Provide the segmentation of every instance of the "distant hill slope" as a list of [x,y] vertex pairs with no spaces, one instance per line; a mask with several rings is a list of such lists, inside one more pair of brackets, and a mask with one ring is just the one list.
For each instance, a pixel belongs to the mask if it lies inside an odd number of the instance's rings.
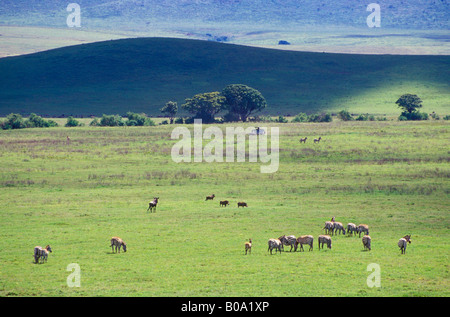
[[[231,23],[244,22],[262,24],[277,24],[294,23],[305,25],[316,25],[320,28],[326,25],[365,26],[367,15],[366,9],[370,1],[350,0],[341,1],[331,0],[179,0],[76,0],[82,11],[83,25],[88,28],[127,29],[144,29],[150,25],[157,28],[160,23],[181,21],[214,23],[221,22],[227,22]],[[386,28],[415,29],[449,29],[448,15],[450,8],[448,0],[391,0],[380,2],[382,15],[382,25]],[[64,27],[67,15],[66,8],[70,2],[59,0],[1,0],[0,5],[0,21],[7,24]]]
[[269,107],[266,112],[272,114],[296,114],[301,111],[309,113],[325,109],[349,109],[353,111],[376,113],[396,112],[394,101],[403,93],[417,93],[424,101],[427,111],[442,111],[449,108],[450,56],[357,55],[297,52],[267,49],[204,41],[162,38],[139,38],[92,43],[68,47],[27,55],[0,59],[0,115],[16,112],[28,114],[33,112],[42,115],[80,115],[123,114],[127,111],[144,112],[151,115],[160,115],[159,109],[169,100],[177,101],[180,105],[185,99],[197,93],[222,90],[227,84],[238,83],[246,84],[261,91],[268,101]]

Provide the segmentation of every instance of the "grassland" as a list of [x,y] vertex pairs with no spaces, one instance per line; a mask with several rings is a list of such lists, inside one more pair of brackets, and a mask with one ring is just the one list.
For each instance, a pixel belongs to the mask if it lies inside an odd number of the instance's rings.
[[[0,196],[2,221],[0,225],[0,296],[449,296],[449,206],[449,123],[445,121],[407,122],[336,122],[324,124],[280,124],[280,168],[275,174],[260,174],[260,163],[173,163],[170,154],[175,140],[169,139],[173,126],[104,128],[92,127],[10,130],[0,132]],[[340,222],[368,223],[371,229],[372,251],[364,251],[360,238],[334,236],[332,250],[318,250],[317,239],[326,220],[333,216]],[[267,251],[267,240],[283,234],[313,234],[315,239],[313,252],[286,252],[271,256]],[[50,244],[53,249],[46,264],[33,264],[33,246]],[[381,266],[381,288],[369,288],[366,283],[370,262]],[[79,263],[81,271],[81,287],[68,288],[66,280],[71,272],[65,270],[70,263]],[[128,243],[128,253],[112,254],[109,245],[110,236],[120,236]],[[396,241],[405,234],[413,234],[405,256],[400,254]],[[155,195],[161,198],[156,213],[146,213],[148,203]],[[244,256],[244,241],[253,238],[252,255]],[[220,208],[218,200],[229,199],[231,206]],[[249,208],[236,208],[236,201],[247,201]],[[204,196],[216,194],[216,201],[204,201]],[[309,142],[318,135],[324,138],[320,144]],[[308,136],[307,144],[300,144],[298,139]]]

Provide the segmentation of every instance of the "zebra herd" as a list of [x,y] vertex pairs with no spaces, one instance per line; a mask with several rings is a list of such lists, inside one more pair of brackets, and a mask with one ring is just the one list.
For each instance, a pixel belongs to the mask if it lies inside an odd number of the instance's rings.
[[[268,240],[268,251],[271,255],[275,248],[275,253],[284,251],[284,246],[290,246],[290,253],[293,248],[295,253],[300,245],[300,251],[304,251],[303,246],[304,244],[309,245],[309,251],[313,251],[313,245],[314,237],[311,235],[303,235],[297,238],[293,235],[288,236],[284,235],[276,239],[272,238]],[[327,249],[332,249],[332,240],[330,235],[337,235],[337,233],[345,235],[346,234],[346,230],[342,223],[335,221],[335,216],[330,221],[326,221],[322,230],[326,231],[326,235],[319,235],[318,242],[319,250],[326,245]],[[362,242],[364,250],[371,251],[371,243],[372,239],[369,235],[369,226],[366,224],[361,224],[357,226],[352,223],[347,223],[347,234],[352,236],[358,234],[360,238],[363,232]],[[408,243],[411,243],[411,235],[406,235],[397,242],[402,254],[406,254],[406,248]],[[247,255],[248,242],[245,245]]]

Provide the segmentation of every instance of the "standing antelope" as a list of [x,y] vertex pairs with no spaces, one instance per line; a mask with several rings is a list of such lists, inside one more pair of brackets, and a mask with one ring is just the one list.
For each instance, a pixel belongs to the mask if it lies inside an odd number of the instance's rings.
[[307,137],[303,138],[301,138],[300,141],[300,143],[306,143]]
[[114,252],[114,246],[115,248],[115,252],[117,252],[117,250],[120,254],[120,248],[123,247],[123,251],[126,252],[127,250],[127,246],[125,242],[120,238],[118,237],[112,237],[111,240],[111,246],[113,254]]
[[48,245],[44,248],[40,247],[41,246],[36,246],[34,249],[34,255],[35,263],[38,263],[39,259],[42,257],[43,261],[46,261],[48,256],[48,252],[52,252],[50,245]]
[[359,237],[361,237],[361,233],[363,232],[367,235],[369,235],[369,226],[366,224],[361,224],[356,228],[356,232],[359,233]]
[[281,241],[278,239],[269,239],[268,244],[268,252],[270,249],[270,253],[272,254],[272,250],[275,248],[277,253],[278,250],[281,254]]
[[221,206],[227,207],[225,206],[229,205],[229,201],[227,200],[223,200],[225,201],[220,201],[220,206],[223,207]]
[[318,139],[314,139],[314,143],[319,143],[322,138],[320,136]]
[[246,256],[248,251],[251,254],[252,243],[252,239],[249,239],[249,241],[245,243],[245,252]]
[[149,204],[149,206],[147,210],[148,211],[150,210],[151,213],[154,208],[156,213],[156,209],[158,202],[159,197],[154,197],[153,202],[152,200]]
[[215,197],[215,195],[213,194],[209,196],[206,196],[206,197],[205,201],[209,200],[213,200]]
[[323,250],[323,245],[326,244],[328,249],[331,249],[332,244],[331,239],[331,237],[327,235],[319,235],[318,239],[319,251],[322,243],[322,248]]
[[238,202],[237,204],[238,208],[241,207],[248,207],[247,203],[245,202]]
[[364,245],[364,250],[368,249],[370,252],[371,248],[371,237],[369,235],[365,235],[362,239],[363,247]]
[[411,235],[407,235],[398,240],[398,245],[401,251],[401,254],[406,254],[406,251],[407,243],[411,243]]
[[307,244],[310,246],[309,251],[312,251],[313,249],[313,241],[314,239],[312,235],[304,235],[297,238],[294,251],[296,251],[299,243],[300,245],[300,251],[304,251],[303,246],[303,244]]
[[288,236],[287,236],[284,235],[278,238],[282,244],[283,249],[284,251],[284,245],[289,246],[291,246],[290,251],[291,252],[293,247],[295,247],[296,241],[296,237],[292,235]]

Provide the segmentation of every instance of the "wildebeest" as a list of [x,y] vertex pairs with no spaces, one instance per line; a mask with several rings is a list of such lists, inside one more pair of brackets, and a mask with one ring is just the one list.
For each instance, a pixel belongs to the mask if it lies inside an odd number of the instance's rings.
[[366,224],[362,224],[358,225],[358,226],[356,230],[357,233],[359,233],[359,237],[361,237],[361,233],[363,232],[366,234],[364,235],[369,235],[369,226]]
[[276,249],[276,253],[278,250],[281,254],[281,241],[278,239],[269,239],[268,244],[268,252],[269,250],[272,255],[272,250],[275,249]]
[[159,197],[154,197],[153,201],[150,202],[149,205],[147,212],[148,211],[150,210],[151,213],[153,209],[154,209],[156,213],[156,209],[158,202]]
[[286,236],[287,235],[283,235],[278,238],[282,244],[283,249],[284,251],[284,245],[291,246],[290,251],[291,252],[293,247],[295,247],[296,241],[296,237],[292,235]]
[[223,200],[225,201],[220,201],[220,205],[221,207],[223,206],[227,207],[225,206],[229,205],[229,201],[227,200]]
[[406,248],[408,243],[411,243],[411,235],[407,235],[398,240],[398,245],[400,249],[402,254],[406,254]]
[[322,243],[322,250],[323,248],[323,244],[326,244],[328,249],[331,249],[332,244],[331,239],[331,237],[327,235],[319,235],[318,239],[319,251]]
[[364,248],[364,250],[368,249],[370,252],[371,248],[371,237],[369,235],[365,235],[364,237],[363,235],[362,241]]
[[300,138],[300,143],[306,143],[307,137],[303,138]]
[[209,200],[213,200],[215,198],[215,194],[211,194],[213,195],[207,196],[206,197],[205,201]]
[[240,207],[248,207],[247,203],[245,202],[238,202],[237,205],[238,209]]
[[314,143],[319,143],[322,138],[320,136],[318,139],[314,139]]
[[34,255],[35,263],[39,263],[38,262],[41,257],[43,261],[47,261],[48,253],[48,252],[52,252],[50,245],[48,245],[44,248],[40,247],[41,246],[36,246],[34,249]]
[[313,241],[314,239],[312,235],[305,235],[298,237],[296,240],[294,251],[296,251],[299,244],[300,244],[300,251],[304,251],[303,246],[303,244],[306,244],[310,246],[309,251],[312,251],[313,249]]
[[245,243],[245,252],[246,256],[248,251],[251,254],[252,243],[252,239],[249,239],[249,241]]
[[126,252],[127,250],[127,246],[126,244],[121,238],[117,237],[112,237],[111,240],[111,244],[112,252],[114,252],[114,246],[115,248],[115,252],[117,252],[117,250],[120,254],[120,248],[123,247],[123,251]]

